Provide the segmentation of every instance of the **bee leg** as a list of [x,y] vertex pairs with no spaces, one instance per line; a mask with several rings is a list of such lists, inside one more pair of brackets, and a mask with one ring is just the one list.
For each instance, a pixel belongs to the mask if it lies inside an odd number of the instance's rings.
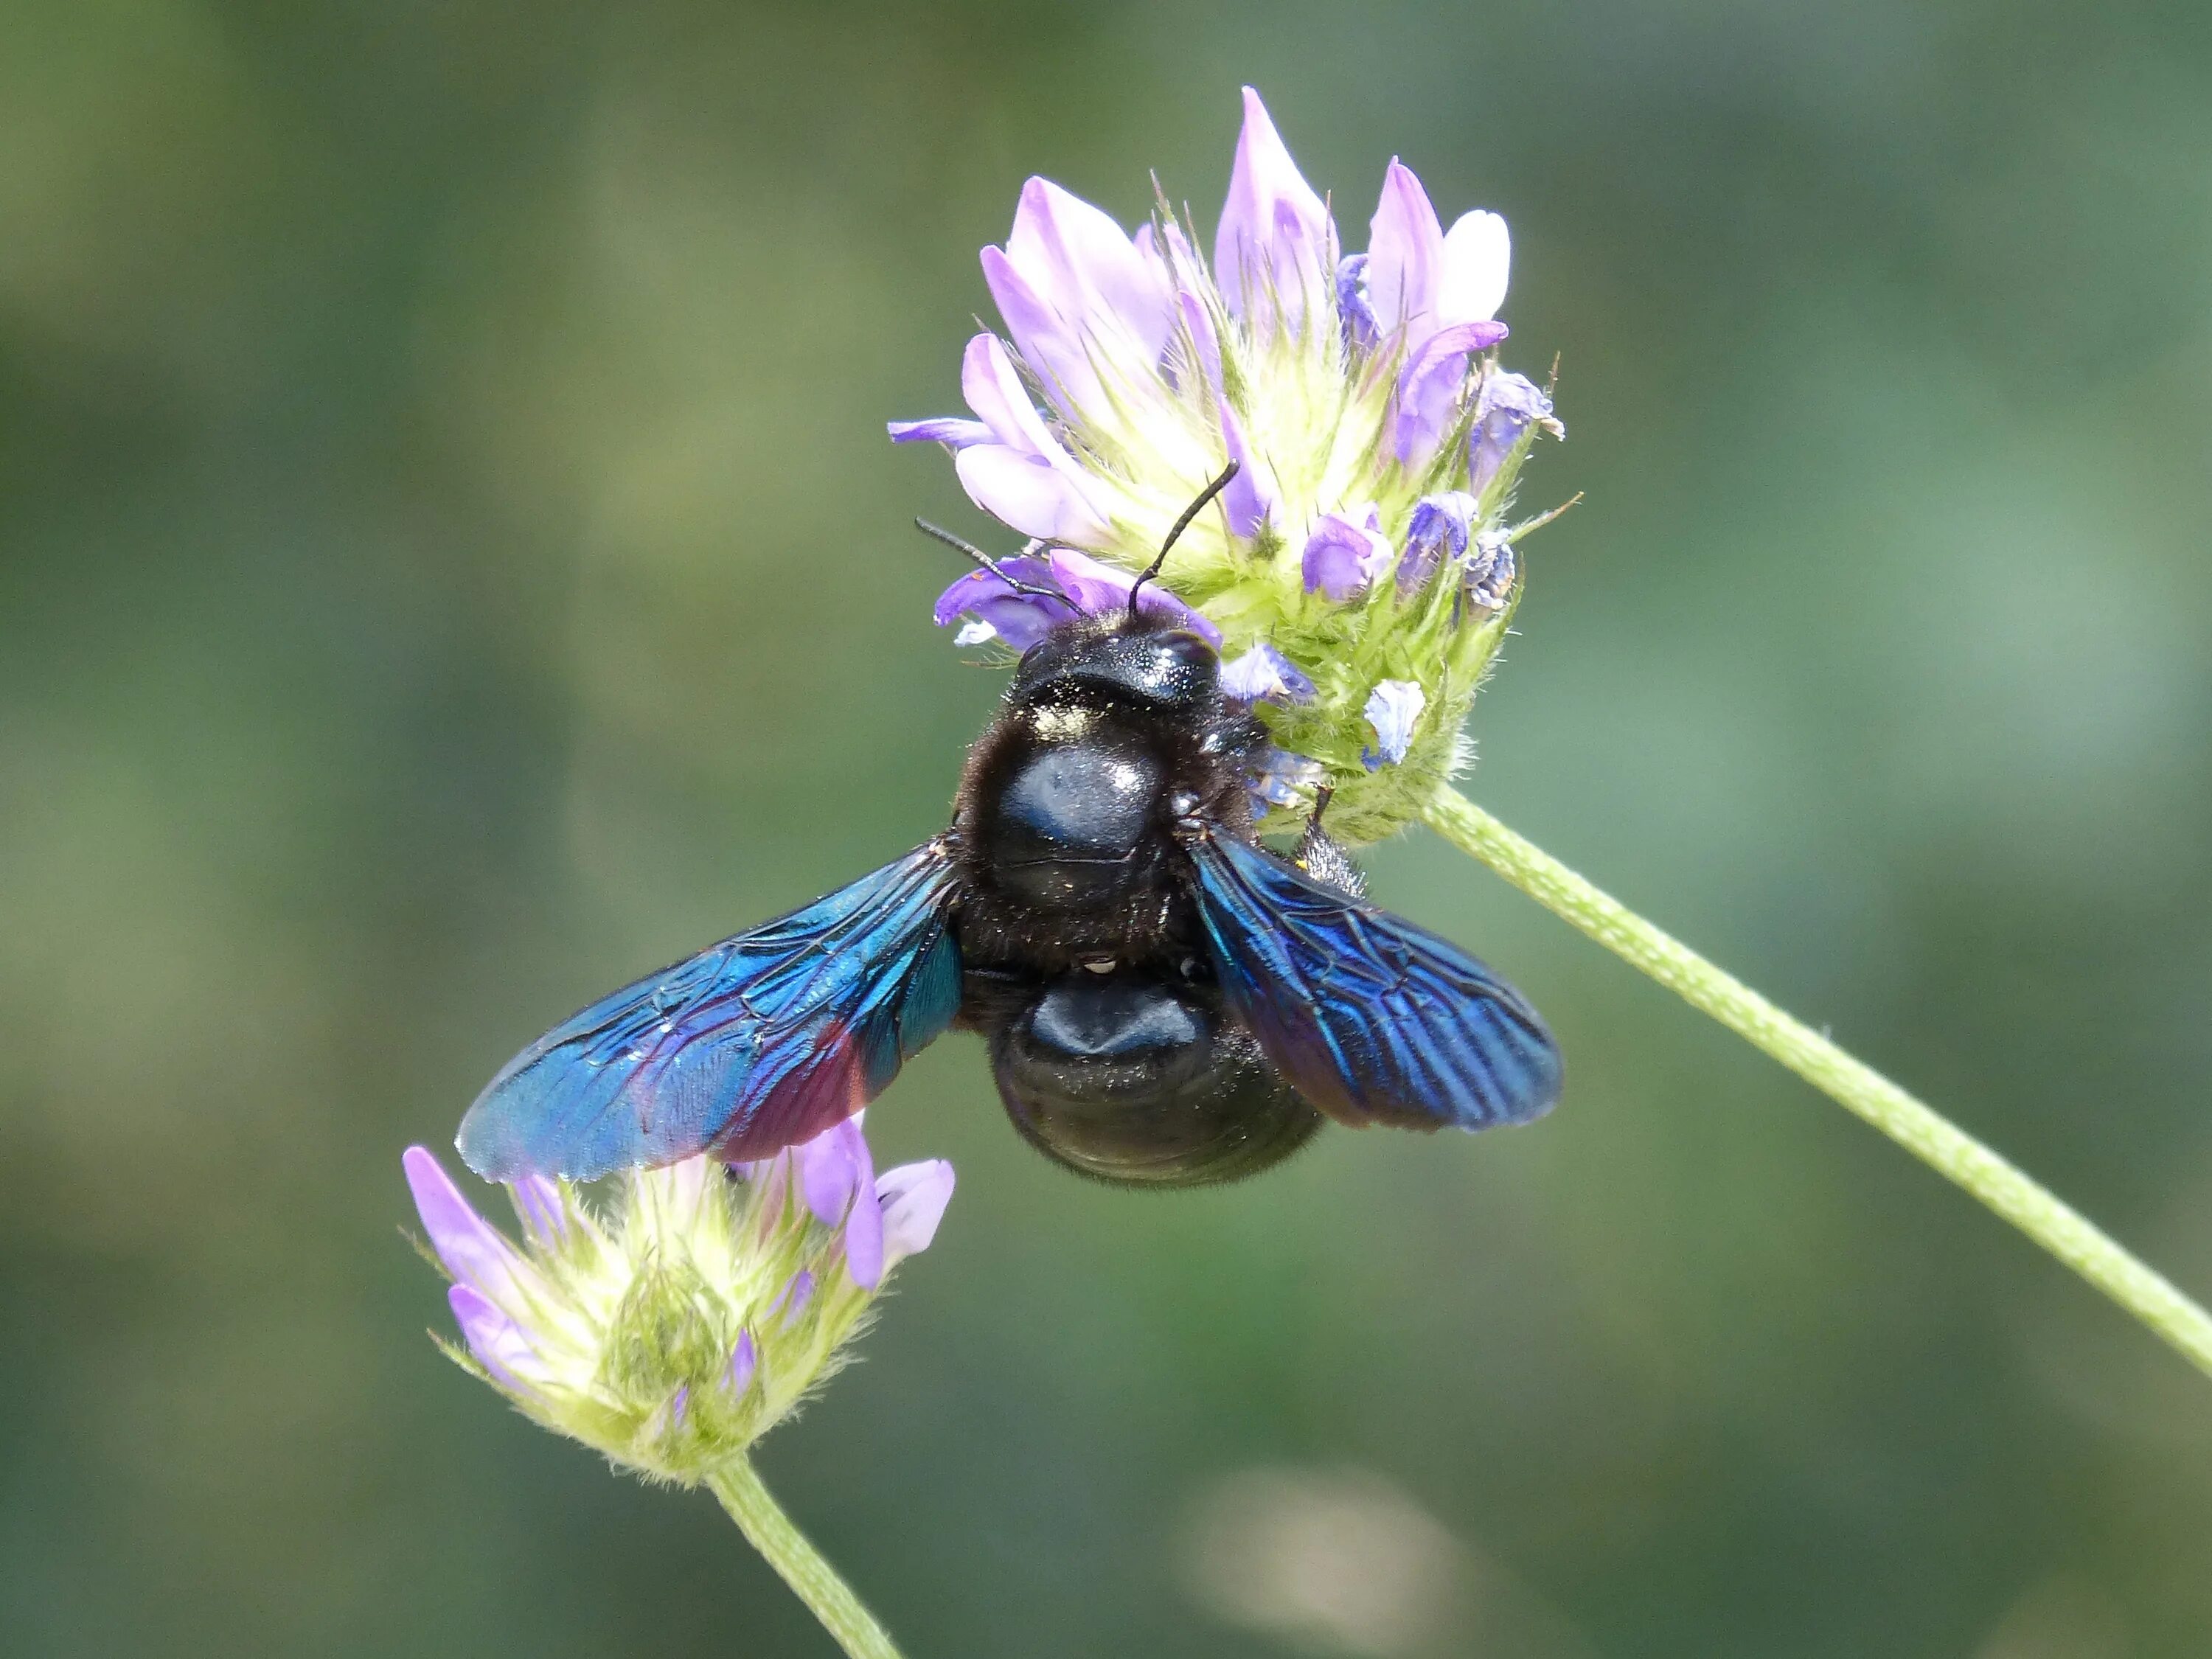
[[1317,790],[1314,811],[1292,860],[1297,867],[1311,878],[1352,899],[1362,898],[1365,893],[1365,879],[1342,846],[1323,830],[1321,821],[1333,795],[1333,786],[1324,784]]

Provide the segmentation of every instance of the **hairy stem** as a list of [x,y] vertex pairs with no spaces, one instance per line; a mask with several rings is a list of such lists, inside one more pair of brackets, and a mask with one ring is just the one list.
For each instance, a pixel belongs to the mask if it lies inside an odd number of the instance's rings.
[[749,1459],[739,1458],[709,1478],[707,1484],[736,1524],[852,1659],[901,1659],[895,1644],[853,1591],[800,1532],[768,1491]]
[[1592,938],[1832,1097],[2035,1240],[2208,1373],[2212,1373],[2212,1316],[2035,1180],[1916,1098],[1595,887],[1448,787],[1440,790],[1425,811],[1425,821],[1449,842],[1482,862]]

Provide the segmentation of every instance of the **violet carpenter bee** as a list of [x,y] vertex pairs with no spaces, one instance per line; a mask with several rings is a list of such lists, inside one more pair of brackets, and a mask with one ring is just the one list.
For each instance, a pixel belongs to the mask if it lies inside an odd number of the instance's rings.
[[1058,1164],[1100,1180],[1134,1186],[1194,1186],[1234,1180],[1279,1164],[1330,1120],[1354,1126],[1483,1128],[1540,1116],[1559,1097],[1560,1059],[1545,1025],[1517,993],[1455,945],[1365,902],[1351,863],[1314,820],[1294,857],[1272,854],[1254,837],[1247,782],[1267,739],[1261,725],[1220,689],[1218,654],[1206,639],[1138,604],[1179,531],[1234,475],[1233,466],[1191,506],[1120,612],[1063,623],[1023,655],[998,714],[971,750],[948,830],[890,864],[791,915],[739,934],[596,1002],[522,1051],[486,1088],[462,1121],[458,1146],[478,1175],[508,1181],[529,1172],[582,1179],[708,1152],[730,1160],[757,1158],[817,1134],[877,1097],[908,1057],[955,1024],[981,1034],[1006,1113],[1024,1138]]

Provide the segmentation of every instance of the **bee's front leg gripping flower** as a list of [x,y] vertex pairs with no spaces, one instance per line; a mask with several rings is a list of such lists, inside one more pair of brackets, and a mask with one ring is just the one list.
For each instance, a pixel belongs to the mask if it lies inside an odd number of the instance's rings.
[[410,1147],[402,1161],[432,1253],[452,1280],[448,1296],[461,1339],[447,1352],[538,1422],[647,1477],[692,1486],[741,1461],[749,1447],[836,1370],[894,1267],[930,1243],[954,1186],[951,1166],[940,1161],[906,1165],[877,1176],[857,1117],[767,1161],[730,1167],[707,1157],[621,1176],[601,1204],[565,1182],[527,1176],[508,1188],[520,1230],[511,1240],[480,1217],[427,1149]]

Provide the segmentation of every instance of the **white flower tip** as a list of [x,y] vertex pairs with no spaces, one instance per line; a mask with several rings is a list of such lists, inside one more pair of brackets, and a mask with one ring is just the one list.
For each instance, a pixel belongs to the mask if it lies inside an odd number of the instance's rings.
[[877,1196],[882,1206],[884,1259],[886,1267],[929,1248],[953,1193],[956,1179],[952,1164],[941,1159],[900,1166],[886,1172],[877,1182]]
[[1461,216],[1445,234],[1443,270],[1437,306],[1440,320],[1446,325],[1492,319],[1504,301],[1510,277],[1510,235],[1504,218],[1493,212],[1477,209]]

